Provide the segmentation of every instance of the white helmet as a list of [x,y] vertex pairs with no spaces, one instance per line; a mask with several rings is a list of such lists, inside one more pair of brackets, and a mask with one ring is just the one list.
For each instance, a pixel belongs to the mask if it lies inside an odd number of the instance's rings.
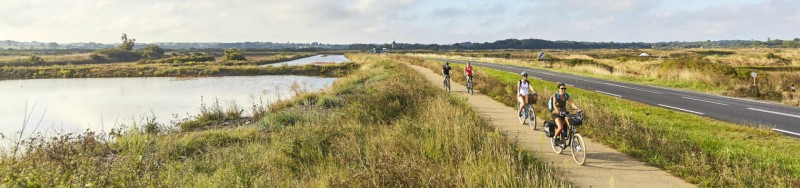
[[522,73],[521,71],[521,76],[526,76],[529,74],[525,71],[523,71]]

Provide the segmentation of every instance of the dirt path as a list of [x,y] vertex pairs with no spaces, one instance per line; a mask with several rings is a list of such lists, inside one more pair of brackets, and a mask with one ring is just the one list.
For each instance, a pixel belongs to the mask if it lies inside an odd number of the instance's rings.
[[[467,94],[465,86],[453,83],[452,88],[452,93],[466,98],[469,104],[482,116],[487,119],[508,138],[513,141],[518,141],[523,148],[533,151],[538,158],[555,165],[569,174],[568,180],[579,187],[696,187],[658,168],[646,165],[645,163],[584,137],[586,143],[587,155],[586,163],[582,166],[573,162],[569,148],[561,154],[557,154],[551,149],[549,140],[541,130],[542,119],[537,120],[537,130],[533,130],[527,125],[521,125],[516,115],[516,110],[477,92],[473,95]],[[427,80],[437,85],[441,85],[443,77],[426,68],[410,65],[414,69],[425,76]]]

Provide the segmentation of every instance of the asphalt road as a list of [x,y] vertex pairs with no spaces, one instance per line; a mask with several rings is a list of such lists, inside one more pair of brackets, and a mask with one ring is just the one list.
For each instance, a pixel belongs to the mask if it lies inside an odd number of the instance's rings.
[[[516,73],[527,71],[530,77],[553,82],[562,82],[571,86],[612,96],[639,102],[668,109],[686,112],[698,115],[736,123],[755,124],[772,126],[774,130],[790,136],[800,137],[800,108],[783,105],[775,103],[728,97],[689,91],[611,81],[540,69],[482,62],[470,61],[473,66],[483,67]],[[431,60],[444,61],[455,63],[465,64],[467,61],[448,59],[430,58]]]

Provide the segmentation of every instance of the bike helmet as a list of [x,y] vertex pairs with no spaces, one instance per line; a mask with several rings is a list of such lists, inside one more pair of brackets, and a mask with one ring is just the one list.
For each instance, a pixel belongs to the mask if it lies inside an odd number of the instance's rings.
[[561,86],[565,86],[565,84],[561,82],[558,82],[557,84],[557,88],[558,90]]
[[521,72],[521,76],[528,76],[528,73],[526,71],[522,71],[524,72]]

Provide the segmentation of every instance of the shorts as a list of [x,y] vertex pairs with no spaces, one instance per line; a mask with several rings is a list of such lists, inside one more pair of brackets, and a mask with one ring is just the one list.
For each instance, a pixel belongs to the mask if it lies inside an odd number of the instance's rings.
[[562,117],[558,115],[560,114],[551,114],[552,118],[552,119],[556,120],[554,119],[560,118],[564,118],[566,121],[566,117]]

